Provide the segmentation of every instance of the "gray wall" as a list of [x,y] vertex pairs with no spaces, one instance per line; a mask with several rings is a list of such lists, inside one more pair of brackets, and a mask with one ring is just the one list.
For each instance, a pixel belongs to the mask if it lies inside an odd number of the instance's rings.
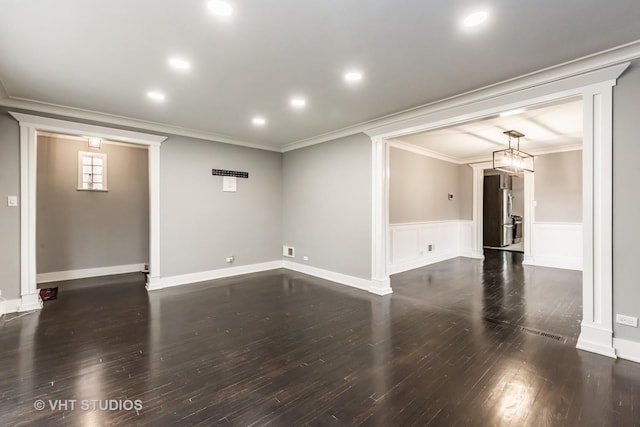
[[37,231],[36,240],[37,272],[41,273],[144,263],[149,261],[148,152],[146,148],[137,148],[103,143],[99,152],[107,155],[107,192],[77,191],[78,151],[89,151],[86,141],[40,136],[37,145]]
[[535,222],[582,222],[582,150],[574,151],[537,156],[535,160],[535,199],[536,203]]
[[[635,60],[632,65],[620,78],[614,88],[613,141],[613,274],[614,312],[633,316],[640,317],[640,262],[638,262],[638,246],[640,235],[640,221],[638,221],[638,212],[640,208],[640,192],[638,188],[640,181],[640,169],[638,162],[640,155],[640,145],[638,141],[640,134],[640,121],[638,117],[640,94],[640,60]],[[617,337],[640,342],[640,329],[614,324],[615,337]]]
[[[234,266],[281,259],[282,227],[282,154],[183,137],[170,135],[161,147],[161,275],[166,276],[210,270],[229,266],[223,258],[232,254],[237,258]],[[7,112],[7,108],[1,108],[0,115],[0,197],[4,202],[0,204],[0,286],[3,298],[19,298],[19,233],[20,219],[19,208],[6,208],[6,195],[19,195],[19,125]],[[239,182],[237,194],[221,193],[221,178],[211,176],[211,168],[236,169],[250,172],[250,178]],[[13,109],[30,114],[101,125],[102,123]],[[130,130],[138,129],[121,127]]]
[[[172,136],[161,145],[161,190],[160,194],[161,210],[161,276],[168,276],[212,270],[226,267],[280,260],[282,256],[282,154],[177,136]],[[212,168],[249,172],[249,179],[237,179],[237,193],[222,192],[222,176],[212,176]],[[225,258],[232,255],[236,258],[234,264],[226,264]]]
[[[372,144],[370,138],[362,133],[348,137],[285,153],[283,161],[284,217],[283,244],[296,247],[296,262],[366,279],[371,279],[371,223],[372,191],[371,174]],[[310,261],[303,261],[303,256],[308,256]]]
[[20,162],[19,151],[19,127],[16,121],[8,114],[6,109],[0,107],[0,289],[4,298],[9,299],[19,298],[20,294],[19,288],[20,272],[20,207],[7,207],[6,196],[11,195],[19,196],[20,184],[20,177],[19,166]]
[[[391,224],[448,220],[472,219],[472,169],[466,165],[459,165],[397,148],[391,146],[390,155],[390,167],[389,212]],[[448,200],[448,193],[454,193],[454,200]]]

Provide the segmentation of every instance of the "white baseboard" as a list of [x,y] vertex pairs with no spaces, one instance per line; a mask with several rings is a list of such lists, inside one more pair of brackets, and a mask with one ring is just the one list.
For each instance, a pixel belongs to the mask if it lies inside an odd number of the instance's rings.
[[191,273],[180,275],[162,277],[158,282],[146,284],[149,291],[195,283],[239,275],[259,272],[281,268],[283,267],[283,261],[279,260],[269,262],[254,264],[225,268],[201,272]]
[[640,364],[640,342],[631,341],[623,339],[618,338],[614,338],[613,341],[617,356],[620,358],[632,361]]
[[612,338],[612,331],[608,329],[604,329],[596,325],[588,323],[583,321],[581,324],[581,330],[576,347],[579,349],[613,358],[617,358]]
[[21,305],[21,299],[12,299],[8,300],[0,300],[0,315],[18,312]]
[[124,265],[84,269],[43,273],[37,274],[36,279],[37,283],[46,283],[66,280],[70,280],[111,275],[138,272],[143,271],[145,264],[141,263],[139,264]]
[[284,268],[327,280],[366,291],[378,295],[386,295],[392,293],[391,288],[381,288],[375,284],[370,280],[331,271],[289,261],[284,261]]
[[537,256],[525,257],[523,261],[523,265],[529,265],[564,269],[582,271],[582,257],[569,257],[549,256],[539,255]]

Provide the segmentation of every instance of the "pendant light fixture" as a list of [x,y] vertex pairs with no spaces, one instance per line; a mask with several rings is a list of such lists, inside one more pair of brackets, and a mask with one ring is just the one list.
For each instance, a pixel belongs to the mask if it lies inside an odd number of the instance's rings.
[[[526,172],[534,172],[534,156],[531,155],[520,150],[519,144],[520,142],[520,138],[526,135],[514,130],[502,132],[510,139],[508,140],[509,148],[493,152],[493,169],[505,172],[514,175],[520,175]],[[517,139],[517,148],[512,148],[511,142],[512,137]]]

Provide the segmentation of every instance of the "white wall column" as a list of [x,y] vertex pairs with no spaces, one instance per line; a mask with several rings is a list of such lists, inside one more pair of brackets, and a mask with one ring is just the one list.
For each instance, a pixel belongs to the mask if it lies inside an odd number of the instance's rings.
[[524,207],[523,224],[524,246],[524,252],[523,263],[526,264],[530,262],[532,257],[532,249],[534,246],[533,242],[535,238],[532,226],[535,220],[535,180],[534,173],[526,173],[524,176]]
[[489,162],[472,164],[473,174],[473,195],[472,228],[473,232],[472,241],[472,257],[480,259],[484,259],[483,244],[483,193],[484,171],[486,169],[492,168],[493,164]]
[[392,294],[389,275],[389,202],[389,144],[381,138],[372,138],[372,277],[371,292],[381,295]]
[[150,290],[160,287],[161,272],[160,267],[160,165],[160,143],[150,144],[148,149],[149,185],[149,225],[150,229],[149,238],[150,239],[149,246],[150,250],[149,259],[149,272],[147,276],[147,289]]
[[583,259],[583,319],[581,325],[581,333],[577,344],[578,348],[616,358],[613,340],[612,249],[612,122],[613,118],[612,95],[615,79],[601,84],[584,88],[583,95],[584,114],[583,157],[583,234],[584,238]]
[[42,303],[37,289],[36,276],[36,190],[37,168],[37,136],[35,127],[21,123],[20,128],[20,207],[21,218],[20,225],[20,272],[21,300],[19,308],[19,312],[41,309]]

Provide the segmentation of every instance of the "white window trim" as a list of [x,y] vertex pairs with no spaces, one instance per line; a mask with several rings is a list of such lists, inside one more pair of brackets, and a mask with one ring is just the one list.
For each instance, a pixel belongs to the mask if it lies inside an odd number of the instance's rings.
[[[100,153],[84,151],[78,151],[78,165],[77,190],[80,191],[105,192],[108,192],[108,174],[107,153]],[[102,175],[103,181],[102,180],[103,187],[102,189],[88,188],[83,188],[83,158],[86,156],[98,157],[102,158],[103,164],[103,171]]]

